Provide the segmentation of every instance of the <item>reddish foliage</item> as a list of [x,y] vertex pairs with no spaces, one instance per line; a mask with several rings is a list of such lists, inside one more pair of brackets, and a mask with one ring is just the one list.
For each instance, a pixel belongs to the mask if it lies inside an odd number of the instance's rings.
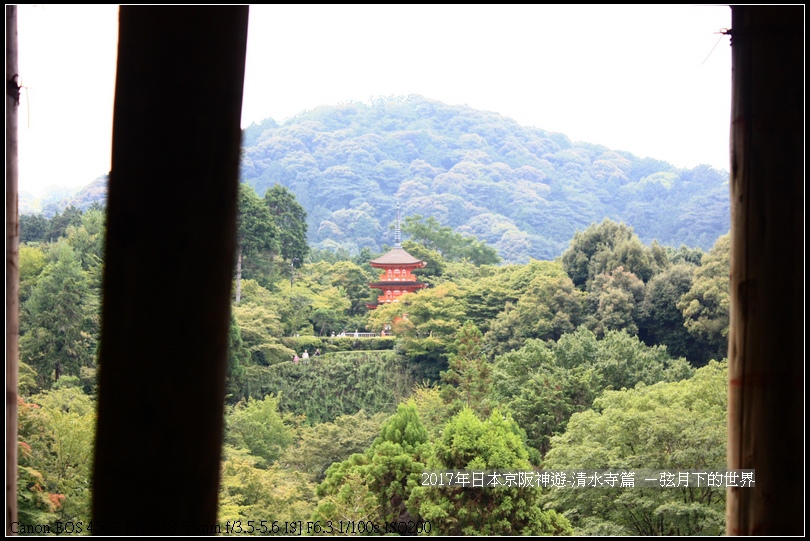
[[52,493],[47,495],[52,505],[52,508],[55,510],[60,508],[65,497],[65,495],[61,494]]

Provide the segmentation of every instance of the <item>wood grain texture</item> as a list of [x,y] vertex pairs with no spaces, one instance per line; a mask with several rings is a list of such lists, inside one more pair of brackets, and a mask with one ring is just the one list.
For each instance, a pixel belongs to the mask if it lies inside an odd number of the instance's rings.
[[804,332],[804,85],[803,6],[732,6],[732,37],[731,210],[731,264],[730,291],[728,468],[756,470],[756,488],[727,490],[727,533],[731,535],[799,535],[804,533],[804,354],[803,350]]
[[17,415],[18,395],[17,391],[18,379],[19,297],[19,224],[18,201],[18,140],[17,136],[19,100],[14,96],[19,90],[17,38],[17,5],[6,5],[6,180],[6,314],[6,371],[5,375],[6,399],[6,535],[12,535],[11,524],[17,520]]

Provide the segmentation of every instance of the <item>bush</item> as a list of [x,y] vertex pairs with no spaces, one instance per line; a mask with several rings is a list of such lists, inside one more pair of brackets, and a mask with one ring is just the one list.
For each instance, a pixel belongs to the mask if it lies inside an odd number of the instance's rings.
[[293,350],[300,355],[304,350],[308,350],[311,354],[315,349],[320,348],[323,350],[324,344],[321,338],[314,336],[298,336],[296,337],[285,337],[281,339],[283,345]]
[[389,350],[394,348],[396,340],[393,336],[366,338],[355,338],[352,336],[329,338],[324,339],[326,346],[326,351],[332,352],[341,351],[359,351],[382,350]]
[[279,412],[305,416],[309,424],[332,421],[340,415],[351,415],[362,409],[371,415],[381,411],[393,413],[398,403],[410,394],[417,378],[414,368],[407,360],[391,351],[374,352],[338,352],[318,357],[310,357],[307,364],[286,362],[267,367],[251,366],[246,369],[247,386],[252,398],[261,398],[270,393],[280,393]]
[[393,350],[397,339],[392,336],[365,338],[356,338],[353,336],[331,337],[299,336],[297,337],[286,337],[281,339],[282,343],[289,348],[294,350],[300,355],[304,350],[308,350],[311,356],[315,348],[320,348],[322,352],[359,351],[386,350]]

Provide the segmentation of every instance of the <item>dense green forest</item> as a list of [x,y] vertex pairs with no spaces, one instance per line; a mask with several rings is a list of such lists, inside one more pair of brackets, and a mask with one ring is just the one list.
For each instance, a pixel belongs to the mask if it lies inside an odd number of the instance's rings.
[[[728,326],[729,235],[721,235],[708,250],[643,242],[630,225],[605,218],[574,233],[559,258],[506,264],[494,246],[430,217],[409,214],[403,222],[404,248],[427,263],[419,277],[431,286],[369,313],[364,305],[376,295],[367,285],[377,275],[367,262],[381,254],[366,247],[354,256],[309,247],[307,213],[290,190],[276,183],[261,196],[243,183],[239,203],[239,257],[235,263],[225,404],[226,434],[222,458],[219,522],[247,526],[249,520],[315,522],[319,524],[428,522],[433,534],[719,535],[723,532],[725,492],[721,489],[615,489],[577,493],[553,488],[507,486],[476,488],[423,486],[423,472],[455,470],[536,471],[593,468],[723,469],[725,462],[726,376],[725,348]],[[20,253],[21,339],[18,488],[20,521],[27,524],[88,523],[95,409],[95,377],[105,212],[98,203],[84,211],[72,206],[50,217],[24,220]],[[354,338],[354,330],[378,332],[390,324],[394,336]],[[310,357],[293,363],[306,350]]]
[[[354,103],[312,109],[280,125],[271,118],[244,130],[241,178],[261,195],[277,183],[289,189],[307,213],[308,242],[314,249],[345,253],[345,257],[357,255],[364,247],[376,253],[393,241],[392,225],[398,200],[405,216],[420,215],[488,243],[506,263],[528,263],[531,258],[547,260],[559,257],[576,231],[607,218],[632,225],[642,242],[709,249],[729,228],[728,173],[705,166],[682,170],[655,158],[641,158],[596,144],[570,141],[566,135],[520,125],[497,114],[460,106],[450,106],[418,96],[378,98],[368,104]],[[47,218],[71,205],[84,210],[94,201],[104,202],[104,176],[71,197],[56,189],[38,201],[23,201],[23,213],[41,211]]]
[[463,106],[450,106],[418,96],[379,98],[369,104],[353,103],[307,111],[281,125],[270,119],[245,129],[242,178],[260,193],[277,183],[291,189],[308,213],[309,241],[315,248],[344,248],[353,254],[364,247],[380,251],[382,242],[392,243],[391,225],[397,199],[402,203],[404,214],[432,217],[464,234],[472,234],[496,248],[505,262],[526,263],[530,258],[551,259],[560,255],[575,232],[605,218],[631,223],[642,241],[709,248],[729,227],[728,174],[706,166],[680,170],[665,162],[583,142],[573,143],[564,134],[524,127],[500,115]]
[[[724,532],[724,488],[602,488],[577,491],[535,486],[449,487],[422,484],[424,472],[489,470],[532,472],[581,469],[724,469],[729,281],[728,189],[724,173],[705,167],[686,170],[516,124],[501,116],[413,96],[314,109],[278,126],[272,119],[245,129],[230,320],[219,523],[247,527],[254,520],[255,534],[282,533],[271,525],[310,520],[328,533],[327,524],[429,523],[430,534],[719,535]],[[23,524],[89,523],[100,297],[104,257],[106,176],[76,195],[53,191],[45,200],[20,202],[39,213],[22,214],[20,227],[19,516]],[[390,249],[397,202],[402,206],[402,246],[427,265],[415,272],[428,287],[369,312],[378,292],[367,285],[379,276],[368,262]]]

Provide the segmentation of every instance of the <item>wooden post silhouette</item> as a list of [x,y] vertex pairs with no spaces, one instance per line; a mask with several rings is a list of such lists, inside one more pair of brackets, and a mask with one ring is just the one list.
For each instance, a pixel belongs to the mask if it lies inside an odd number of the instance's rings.
[[17,518],[17,406],[19,311],[19,281],[18,250],[19,244],[17,122],[17,110],[19,103],[19,83],[17,47],[17,5],[6,5],[6,180],[6,358],[5,386],[6,391],[6,535],[12,535],[11,526]]
[[121,6],[103,293],[100,351],[98,428],[93,479],[93,533],[174,535],[208,532],[216,520],[221,451],[230,296],[235,249],[235,226],[241,129],[240,122],[249,6]]
[[755,469],[756,489],[727,489],[727,533],[731,535],[802,535],[804,531],[804,266],[804,6],[757,6],[732,6],[732,78],[733,82],[731,180],[731,318],[729,342],[729,402],[728,469]]

